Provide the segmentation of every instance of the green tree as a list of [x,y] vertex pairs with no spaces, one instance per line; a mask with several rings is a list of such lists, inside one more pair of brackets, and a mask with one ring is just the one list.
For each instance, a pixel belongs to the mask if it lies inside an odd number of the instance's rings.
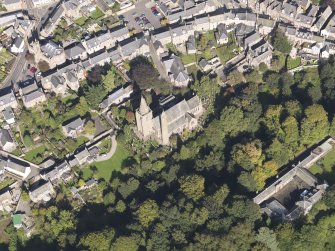
[[260,159],[262,155],[262,151],[261,142],[257,140],[242,144],[237,144],[234,146],[231,154],[232,160],[234,160],[236,164],[240,165],[243,168],[247,170],[252,170],[255,166],[259,164]]
[[118,189],[119,193],[121,194],[123,198],[127,198],[128,196],[137,190],[140,184],[140,182],[136,179],[132,177],[133,178],[129,178],[126,183],[121,183],[121,184]]
[[291,151],[294,152],[296,151],[299,145],[299,129],[297,120],[292,116],[289,116],[284,120],[282,124],[282,128],[284,133],[283,140],[286,145],[288,145]]
[[277,163],[271,160],[270,161],[266,161],[262,166],[258,166],[251,172],[251,176],[252,176],[256,183],[256,187],[258,191],[263,189],[264,188],[266,179],[267,179],[277,174],[278,167]]
[[162,82],[159,78],[159,74],[153,66],[146,58],[142,57],[138,57],[131,61],[130,64],[131,69],[130,70],[130,74],[132,78],[136,83],[138,87],[142,90],[151,89],[156,89],[160,90],[162,88],[166,88],[166,83]]
[[304,113],[304,117],[301,124],[301,130],[302,142],[306,145],[314,144],[324,138],[328,133],[329,128],[329,124],[328,120],[327,113],[321,105],[319,105],[315,104],[310,106],[305,109]]
[[287,147],[280,142],[277,138],[275,138],[270,145],[266,150],[267,155],[269,159],[273,159],[279,166],[281,166],[285,164],[289,161],[289,152],[287,151]]
[[180,187],[181,191],[190,198],[196,201],[197,200],[198,200],[204,196],[204,184],[205,180],[204,177],[203,177],[199,175],[190,175],[188,176],[183,176],[179,179]]
[[79,102],[75,107],[76,112],[81,116],[82,116],[86,115],[89,111],[89,106],[85,98],[86,97],[81,96],[79,100]]
[[257,185],[255,180],[252,175],[248,172],[244,171],[242,171],[238,178],[238,183],[240,184],[250,191],[252,191],[252,192],[257,190]]
[[78,245],[81,249],[86,248],[91,251],[109,251],[111,246],[111,243],[114,237],[115,233],[113,229],[105,229],[105,230],[93,232],[86,234],[81,237],[79,242]]
[[110,205],[115,203],[115,198],[116,200],[115,193],[111,191],[111,192],[108,193],[104,195],[103,200],[105,205]]
[[157,204],[154,200],[149,199],[147,200],[141,204],[136,214],[138,217],[140,222],[143,226],[147,228],[159,215],[158,211],[159,209],[158,205]]
[[136,238],[132,236],[119,236],[115,241],[112,246],[112,251],[137,251],[138,249],[138,244]]
[[85,85],[84,88],[84,95],[86,100],[90,106],[91,108],[96,109],[98,108],[100,103],[106,95],[107,93],[103,85],[99,84],[97,85]]
[[275,33],[273,41],[274,49],[286,54],[289,54],[291,50],[292,46],[288,40],[286,36],[281,30],[277,29]]
[[277,240],[276,235],[273,231],[266,227],[261,227],[258,231],[256,238],[257,241],[262,243],[268,248],[272,251],[276,251],[280,249],[278,249],[278,244]]
[[89,134],[90,135],[94,135],[96,131],[95,125],[93,121],[91,120],[90,120],[85,124],[84,129],[85,133]]
[[122,213],[126,210],[126,204],[121,200],[119,200],[116,204],[115,209],[117,212]]

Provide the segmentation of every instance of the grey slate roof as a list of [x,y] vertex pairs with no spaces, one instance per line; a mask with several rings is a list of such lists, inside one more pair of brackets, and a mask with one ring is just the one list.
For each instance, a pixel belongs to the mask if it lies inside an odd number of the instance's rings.
[[84,160],[86,158],[90,156],[90,154],[87,148],[86,147],[80,151],[76,154],[75,155],[76,159],[78,159],[78,161]]
[[225,28],[225,25],[223,24],[219,24],[217,27],[217,33],[215,33],[215,36],[217,40],[226,39],[228,38],[228,34]]
[[164,63],[166,70],[171,78],[176,81],[179,82],[183,82],[188,80],[189,78],[189,77],[180,58],[176,56],[172,55],[169,59],[165,60]]
[[53,12],[49,20],[50,20],[50,22],[54,23],[58,21],[58,20],[62,15],[64,11],[64,9],[62,5],[60,5],[55,12]]
[[20,172],[23,173],[25,172],[26,168],[30,166],[30,164],[26,162],[16,159],[12,158],[8,158],[6,164],[6,166],[10,168]]
[[11,88],[4,88],[6,89],[1,89],[0,94],[0,103],[3,104],[7,104],[12,102],[16,99],[13,91]]
[[77,130],[82,127],[83,127],[84,123],[82,119],[79,117],[74,120],[73,120],[68,123],[66,123],[62,126],[67,130],[65,131],[70,132],[72,130]]
[[24,41],[22,37],[18,36],[18,38],[17,36],[14,42],[14,44],[18,49]]
[[40,185],[30,192],[32,197],[38,197],[40,195],[47,193],[53,193],[54,190],[52,185],[49,181],[45,183],[41,185]]
[[102,34],[98,36],[94,37],[90,39],[86,40],[86,45],[88,49],[90,49],[100,45],[100,44],[105,42],[111,39],[111,35],[108,31],[107,33]]
[[202,104],[198,96],[195,96],[188,100],[184,99],[173,106],[165,110],[163,110],[162,114],[166,119],[168,129],[168,133],[171,133],[178,128],[180,128],[183,124],[188,123],[188,118],[187,114],[191,112],[194,108],[198,107]]
[[64,84],[65,82],[65,78],[63,76],[59,75],[53,75],[50,80],[53,86],[56,88],[59,86]]
[[36,90],[23,96],[23,97],[25,101],[25,102],[29,102],[38,98],[40,98],[40,97],[45,95],[42,89],[43,88],[40,88]]
[[48,42],[41,46],[41,51],[49,57],[51,58],[62,53],[63,49],[58,45],[54,42],[50,40]]
[[84,47],[81,43],[75,43],[71,45],[66,48],[65,47],[64,53],[65,51],[65,56],[70,59],[79,56],[86,51]]
[[5,120],[9,120],[15,118],[14,114],[11,107],[7,107],[3,112],[3,117],[4,115]]
[[129,34],[129,31],[127,27],[125,26],[119,26],[114,28],[110,31],[110,35],[111,37],[117,39],[115,40],[120,40],[117,38],[120,38]]
[[3,146],[7,143],[10,142],[8,143],[12,143],[14,142],[8,130],[4,129],[0,129],[0,141],[2,146]]
[[5,5],[17,4],[21,2],[21,0],[4,0],[3,4],[4,2],[4,6]]

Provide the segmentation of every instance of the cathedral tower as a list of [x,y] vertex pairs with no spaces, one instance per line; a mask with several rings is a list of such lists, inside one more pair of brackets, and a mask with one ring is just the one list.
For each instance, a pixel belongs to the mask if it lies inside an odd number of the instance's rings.
[[141,97],[141,101],[139,109],[136,110],[136,117],[137,129],[140,134],[143,138],[144,139],[148,138],[153,132],[153,115],[152,110],[151,110],[143,96]]

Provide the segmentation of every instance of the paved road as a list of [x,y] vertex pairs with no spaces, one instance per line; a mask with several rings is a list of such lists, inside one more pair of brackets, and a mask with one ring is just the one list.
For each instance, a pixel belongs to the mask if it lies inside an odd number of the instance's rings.
[[[25,77],[23,73],[23,69],[25,69],[27,64],[25,57],[27,50],[27,45],[25,45],[24,51],[17,56],[10,72],[7,77],[3,82],[1,88],[10,87],[8,86],[13,86],[14,89],[16,89],[16,85],[18,81],[19,81],[21,77]],[[57,6],[57,4],[55,4],[51,6],[47,6],[44,8],[38,9],[34,9],[32,5],[31,0],[26,0],[26,3],[28,7],[28,10],[29,14],[34,15],[36,18],[36,23],[34,27],[38,33],[33,35],[35,36],[39,36],[39,31],[43,23],[48,17],[48,15],[52,12],[53,8]],[[28,39],[25,39],[25,43],[27,44]]]
[[150,54],[155,66],[159,73],[161,78],[168,82],[170,82],[170,80],[168,76],[164,66],[162,62],[158,56],[155,49],[153,44],[151,40],[151,39],[148,38],[149,44]]
[[25,45],[24,51],[17,56],[13,65],[10,72],[4,81],[2,87],[3,88],[10,86],[11,86],[16,83],[19,79],[24,68],[26,64],[26,62],[25,55],[27,51],[27,47]]

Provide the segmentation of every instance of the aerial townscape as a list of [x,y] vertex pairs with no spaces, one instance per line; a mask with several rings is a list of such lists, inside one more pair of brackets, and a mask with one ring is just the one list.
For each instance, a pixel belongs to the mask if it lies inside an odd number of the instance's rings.
[[335,250],[335,30],[335,0],[51,0],[0,0],[0,250],[49,250],[129,251],[144,250],[249,250],[256,251]]

